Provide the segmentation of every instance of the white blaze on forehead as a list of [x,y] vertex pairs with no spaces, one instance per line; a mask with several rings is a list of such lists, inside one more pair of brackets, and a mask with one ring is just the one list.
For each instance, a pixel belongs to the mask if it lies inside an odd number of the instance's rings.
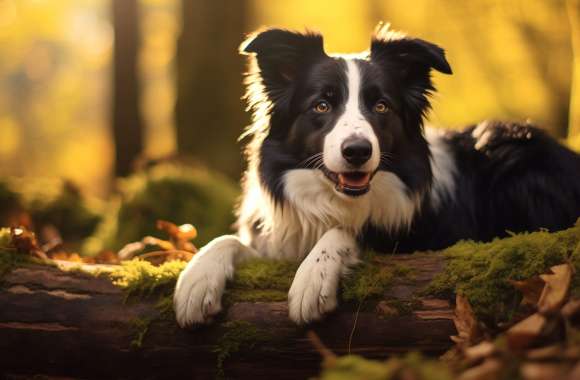
[[344,113],[340,116],[336,124],[333,128],[327,135],[324,142],[323,160],[327,168],[334,172],[344,172],[353,170],[343,158],[341,150],[342,143],[349,137],[358,137],[367,139],[372,144],[372,154],[370,159],[360,168],[356,168],[356,170],[368,172],[372,172],[378,167],[380,159],[380,149],[377,137],[372,127],[362,114],[360,101],[361,95],[361,77],[359,67],[354,59],[345,59],[348,95],[345,105]]

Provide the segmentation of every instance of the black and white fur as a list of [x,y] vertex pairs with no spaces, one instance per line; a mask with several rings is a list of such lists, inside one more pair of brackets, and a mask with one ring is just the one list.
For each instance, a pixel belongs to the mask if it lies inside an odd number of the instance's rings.
[[254,256],[302,260],[289,293],[289,315],[297,324],[318,320],[337,306],[337,289],[341,275],[358,262],[361,248],[368,247],[382,251],[410,251],[443,248],[461,239],[489,240],[508,231],[557,230],[572,225],[580,213],[580,157],[530,125],[484,122],[461,132],[441,132],[423,127],[423,118],[429,107],[428,97],[433,90],[431,70],[452,74],[442,49],[425,41],[406,37],[381,27],[373,37],[370,51],[359,55],[326,55],[321,35],[272,29],[256,33],[242,45],[241,53],[249,55],[251,67],[248,79],[248,98],[255,120],[246,133],[252,138],[247,148],[248,170],[245,175],[243,199],[239,208],[238,235],[219,237],[201,249],[179,277],[174,297],[177,320],[183,326],[207,322],[221,309],[221,299],[227,280],[231,279],[238,262]]

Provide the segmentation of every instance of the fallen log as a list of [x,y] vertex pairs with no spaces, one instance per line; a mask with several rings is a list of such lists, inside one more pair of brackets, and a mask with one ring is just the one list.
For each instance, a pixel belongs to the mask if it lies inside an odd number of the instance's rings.
[[306,336],[307,331],[313,330],[327,347],[338,354],[353,353],[372,358],[385,358],[392,354],[415,350],[434,355],[442,353],[452,345],[449,335],[454,335],[453,309],[447,300],[426,297],[420,293],[442,268],[444,259],[438,254],[416,254],[412,255],[392,255],[380,265],[402,264],[413,269],[413,275],[391,285],[380,303],[367,301],[341,305],[338,310],[323,321],[306,327],[297,327],[287,317],[286,302],[240,302],[232,304],[212,325],[190,330],[179,329],[171,318],[160,318],[158,300],[153,297],[126,300],[126,294],[107,278],[93,276],[77,271],[64,271],[52,266],[29,265],[15,269],[3,278],[0,293],[0,370],[7,377],[39,375],[80,378],[213,378],[224,375],[229,378],[250,377],[256,379],[306,378],[318,374],[321,357]]

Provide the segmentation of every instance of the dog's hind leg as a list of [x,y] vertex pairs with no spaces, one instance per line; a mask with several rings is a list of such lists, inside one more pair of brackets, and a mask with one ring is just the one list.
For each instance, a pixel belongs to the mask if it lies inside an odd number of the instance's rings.
[[221,300],[227,280],[230,280],[233,276],[236,264],[248,258],[257,256],[257,251],[241,243],[237,236],[227,235],[215,239],[203,247],[188,264],[178,278],[173,300],[177,322],[182,327],[210,322],[213,316],[220,312],[222,307]]
[[303,261],[297,271],[289,292],[289,317],[298,324],[306,323],[320,319],[326,313],[335,309],[337,305],[337,296],[338,286],[341,275],[347,273],[349,268],[359,262],[359,250],[355,238],[349,233],[337,227],[326,232]]

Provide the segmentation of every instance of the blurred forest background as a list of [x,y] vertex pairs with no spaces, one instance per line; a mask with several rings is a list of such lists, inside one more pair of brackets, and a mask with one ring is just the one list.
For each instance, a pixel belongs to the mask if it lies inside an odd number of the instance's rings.
[[[191,222],[199,226],[202,243],[228,226],[242,166],[238,137],[250,119],[244,111],[242,79],[245,63],[236,51],[245,34],[267,24],[298,30],[311,29],[323,32],[327,52],[363,51],[369,46],[371,32],[379,21],[391,22],[393,28],[444,46],[455,75],[434,77],[440,92],[435,96],[429,122],[438,127],[457,128],[488,118],[533,121],[573,146],[580,144],[580,79],[580,0],[533,0],[420,0],[416,1],[392,0],[277,1],[265,0],[0,0],[0,224],[12,223],[57,226],[59,233],[83,242],[78,248],[90,253],[117,248],[151,230],[156,218],[164,217],[178,223]],[[176,167],[134,171],[174,156],[195,164],[192,170]],[[119,231],[125,224],[131,224],[132,231]]]

